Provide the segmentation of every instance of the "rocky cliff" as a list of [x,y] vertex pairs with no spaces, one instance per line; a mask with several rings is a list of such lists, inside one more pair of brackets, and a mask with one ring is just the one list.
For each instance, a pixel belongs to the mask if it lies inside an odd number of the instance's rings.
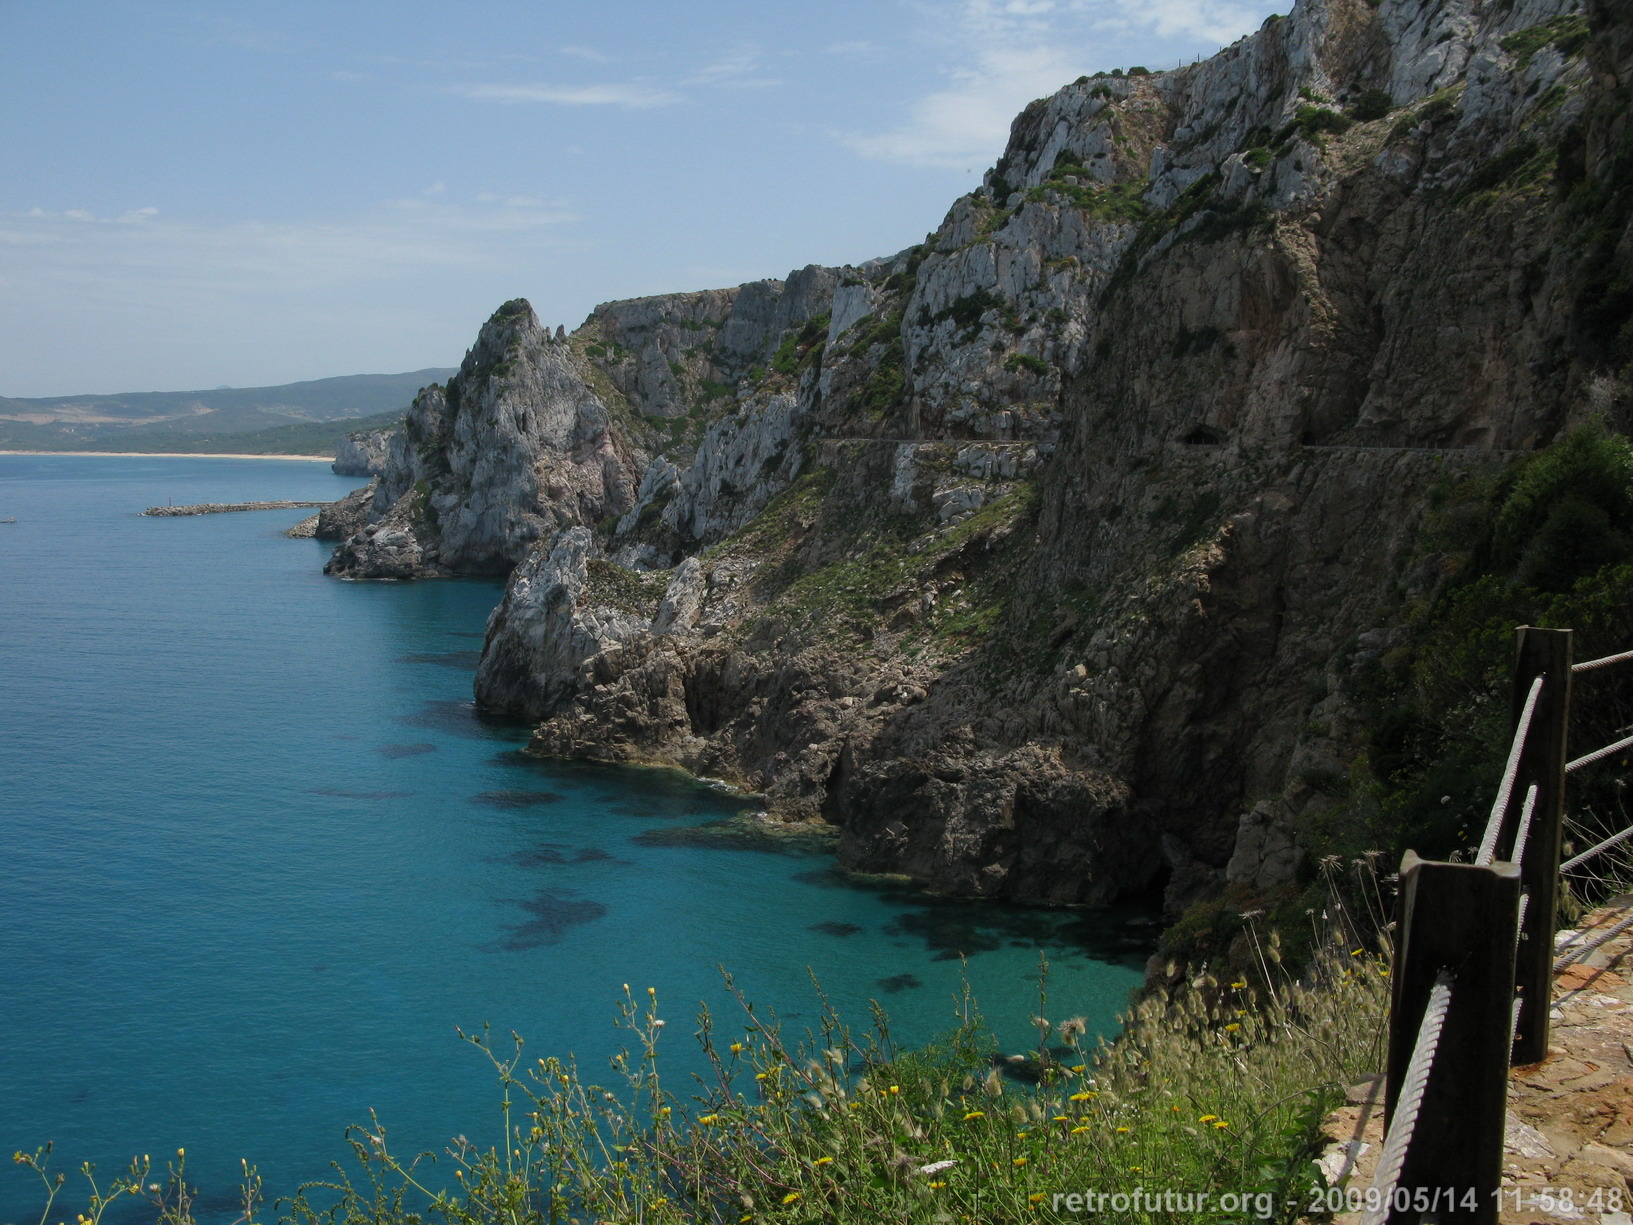
[[1345,678],[1386,649],[1404,606],[1435,581],[1418,529],[1433,490],[1450,475],[1498,468],[1596,407],[1621,422],[1633,349],[1629,14],[1603,0],[1307,0],[1209,60],[1174,72],[1085,76],[1019,115],[1002,159],[924,242],[894,257],[719,290],[607,304],[570,336],[545,334],[524,302],[500,309],[449,386],[421,392],[372,497],[370,523],[338,548],[330,572],[359,577],[512,572],[487,631],[478,700],[538,721],[536,752],[678,765],[763,791],[774,814],[835,822],[847,865],[905,873],[953,893],[1079,904],[1161,893],[1172,907],[1229,883],[1270,890],[1299,870],[1302,819],[1357,743]]
[[339,475],[377,477],[383,475],[393,430],[367,430],[348,433],[338,447],[332,470]]

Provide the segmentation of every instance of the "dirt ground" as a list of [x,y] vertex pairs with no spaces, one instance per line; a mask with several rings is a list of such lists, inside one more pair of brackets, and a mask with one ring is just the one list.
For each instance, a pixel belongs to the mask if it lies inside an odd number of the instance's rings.
[[[1633,1225],[1633,929],[1624,932],[1556,977],[1549,1055],[1541,1063],[1513,1068],[1510,1075],[1500,1222],[1505,1225],[1575,1220],[1583,1225]],[[1383,1138],[1382,1080],[1354,1086],[1349,1103],[1328,1118],[1323,1129],[1332,1142],[1319,1164],[1330,1181],[1363,1190],[1370,1187]],[[1579,928],[1558,933],[1557,948],[1580,947],[1633,912],[1633,896],[1586,915]],[[1336,1222],[1360,1222],[1360,1214],[1339,1214]]]

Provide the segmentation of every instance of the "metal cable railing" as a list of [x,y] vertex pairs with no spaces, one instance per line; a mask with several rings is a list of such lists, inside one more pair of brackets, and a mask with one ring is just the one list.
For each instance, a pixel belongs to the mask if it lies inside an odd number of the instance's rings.
[[1507,762],[1475,862],[1480,865],[1490,864],[1494,860],[1496,847],[1508,809],[1524,746],[1543,688],[1545,678],[1540,675],[1533,680],[1514,733]]
[[1586,766],[1613,755],[1618,752],[1633,746],[1633,735],[1624,738],[1582,757],[1568,762],[1564,768],[1566,773],[1572,773]]
[[1633,661],[1633,651],[1627,651],[1589,661],[1573,664],[1571,670],[1574,674],[1598,669],[1607,666],[1622,662]]
[[1559,865],[1562,872],[1568,872],[1614,846],[1633,837],[1633,826],[1629,826]]
[[1557,974],[1594,952],[1622,933],[1633,928],[1633,912],[1590,941],[1580,945],[1566,945],[1567,953],[1556,958],[1553,964],[1553,972]]
[[1363,1218],[1363,1225],[1384,1225],[1392,1211],[1404,1164],[1415,1130],[1428,1080],[1452,998],[1452,988],[1449,975],[1442,971],[1435,981],[1419,1025],[1410,1060],[1403,1078],[1395,1112],[1389,1126],[1379,1163],[1368,1199],[1373,1205]]

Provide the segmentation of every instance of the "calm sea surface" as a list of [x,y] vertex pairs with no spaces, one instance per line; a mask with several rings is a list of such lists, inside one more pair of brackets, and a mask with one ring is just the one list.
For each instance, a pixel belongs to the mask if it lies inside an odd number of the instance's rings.
[[[401,1151],[440,1150],[454,1134],[501,1144],[492,1076],[454,1027],[520,1031],[533,1055],[570,1053],[597,1076],[621,1040],[612,1023],[623,984],[656,987],[666,1008],[676,1086],[696,1063],[692,1017],[700,1001],[729,1016],[717,966],[729,968],[748,995],[803,1027],[818,1015],[807,966],[860,1029],[871,998],[886,1005],[897,1038],[920,1042],[951,1025],[962,951],[981,1008],[1008,1046],[1026,1042],[1040,947],[1051,959],[1049,1014],[1111,1028],[1146,954],[1125,914],[1095,917],[949,903],[845,877],[816,849],[769,850],[685,833],[743,810],[742,802],[672,774],[534,762],[517,755],[527,731],[477,719],[469,695],[485,619],[501,593],[496,583],[345,584],[320,574],[328,546],[281,536],[305,511],[146,519],[135,512],[161,503],[334,498],[358,483],[315,463],[205,459],[0,456],[0,556],[0,1152],[55,1142],[54,1167],[71,1173],[87,1159],[112,1175],[135,1154],[188,1151],[188,1170],[223,1213],[243,1157],[259,1165],[274,1196],[347,1156],[342,1131],[375,1109]],[[0,1166],[0,1222],[36,1222],[44,1199],[25,1170]],[[53,1221],[82,1207],[73,1177]]]

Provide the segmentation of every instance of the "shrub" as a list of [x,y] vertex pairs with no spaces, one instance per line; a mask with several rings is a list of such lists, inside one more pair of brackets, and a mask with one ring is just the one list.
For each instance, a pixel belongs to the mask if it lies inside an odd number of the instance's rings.
[[1005,360],[1003,367],[1006,371],[1019,372],[1024,371],[1033,375],[1041,377],[1049,374],[1052,368],[1048,362],[1037,356],[1017,353],[1010,356]]
[[1394,103],[1390,94],[1383,89],[1373,88],[1363,92],[1350,107],[1349,113],[1351,118],[1358,122],[1369,122],[1385,117],[1394,109]]

